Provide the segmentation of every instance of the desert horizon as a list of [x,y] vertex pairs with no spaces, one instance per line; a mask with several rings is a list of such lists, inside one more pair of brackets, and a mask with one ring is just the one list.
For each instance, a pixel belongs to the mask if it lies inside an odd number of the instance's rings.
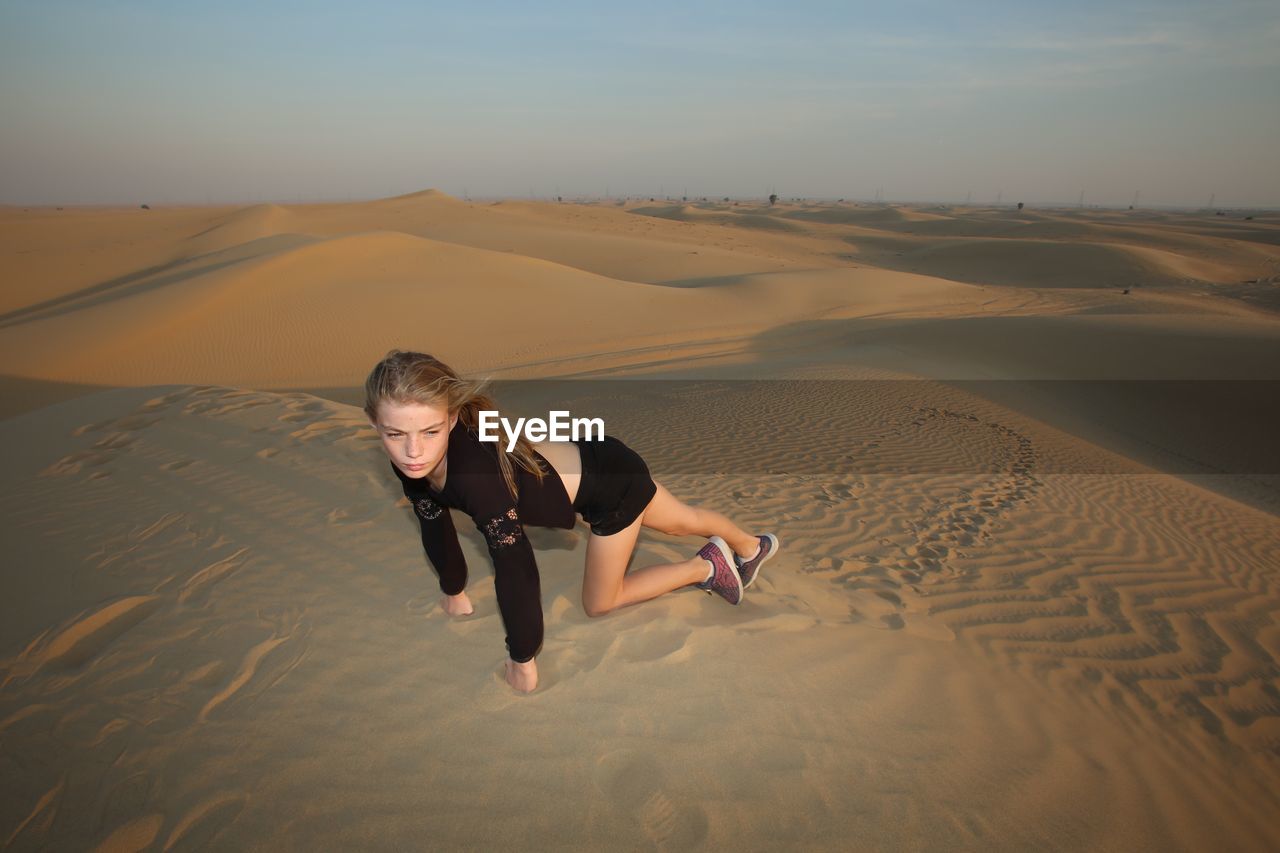
[[[429,186],[364,196],[336,195],[255,197],[217,201],[195,198],[159,199],[147,198],[106,201],[0,201],[0,210],[20,209],[27,212],[185,208],[238,210],[259,205],[295,207],[377,202],[414,197],[421,193],[441,193],[467,203],[487,204],[514,202],[625,206],[633,204],[699,205],[769,206],[770,191],[726,195],[720,194],[678,196],[640,192],[616,193],[504,193],[478,195],[443,187]],[[778,197],[773,206],[799,205],[862,208],[905,208],[946,211],[1017,211],[1030,209],[1059,214],[1126,211],[1136,213],[1171,214],[1175,213],[1226,216],[1273,215],[1280,211],[1280,203],[1245,204],[1218,200],[1215,194],[1199,204],[1181,201],[1127,203],[1122,201],[1099,202],[1067,199],[1006,201],[992,198],[977,200],[928,195],[906,198],[827,195],[784,196],[774,193]]]

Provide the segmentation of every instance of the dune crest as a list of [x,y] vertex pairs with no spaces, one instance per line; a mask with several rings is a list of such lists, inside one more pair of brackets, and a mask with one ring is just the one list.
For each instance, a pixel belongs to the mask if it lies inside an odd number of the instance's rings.
[[218,218],[207,227],[190,237],[183,247],[192,254],[200,254],[217,251],[255,240],[291,231],[296,227],[297,219],[286,208],[273,204],[261,204],[245,208]]

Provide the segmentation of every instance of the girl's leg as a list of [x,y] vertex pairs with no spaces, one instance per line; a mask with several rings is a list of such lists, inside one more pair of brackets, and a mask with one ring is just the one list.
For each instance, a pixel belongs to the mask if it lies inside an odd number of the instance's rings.
[[759,543],[757,538],[743,531],[724,515],[709,509],[691,507],[681,502],[659,483],[655,483],[658,490],[641,517],[643,525],[671,535],[696,535],[706,537],[717,535],[724,539],[740,558],[749,559],[756,553]]
[[650,566],[627,573],[626,568],[634,549],[640,527],[645,526],[673,535],[721,535],[741,557],[752,557],[759,542],[738,528],[724,516],[712,511],[687,506],[676,499],[659,483],[657,491],[643,513],[628,527],[614,535],[604,536],[589,535],[582,593],[584,609],[589,616],[599,616],[619,607],[650,599],[669,591],[703,581],[710,569],[706,561],[696,556],[687,561]]
[[625,529],[609,536],[588,535],[582,597],[585,612],[590,616],[600,616],[617,608],[652,598],[677,588],[701,581],[705,578],[708,568],[706,561],[696,557],[680,563],[655,565],[627,573],[626,569],[632,555],[642,522],[643,515]]

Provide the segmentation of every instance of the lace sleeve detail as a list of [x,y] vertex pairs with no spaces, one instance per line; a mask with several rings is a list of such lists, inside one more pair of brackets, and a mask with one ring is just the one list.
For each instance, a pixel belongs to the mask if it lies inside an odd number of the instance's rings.
[[491,550],[498,551],[507,548],[516,544],[524,538],[524,532],[516,509],[512,507],[503,512],[489,519],[481,525],[481,530]]
[[424,496],[413,499],[412,501],[415,512],[421,519],[428,521],[433,520],[439,517],[443,510],[441,506],[429,497]]

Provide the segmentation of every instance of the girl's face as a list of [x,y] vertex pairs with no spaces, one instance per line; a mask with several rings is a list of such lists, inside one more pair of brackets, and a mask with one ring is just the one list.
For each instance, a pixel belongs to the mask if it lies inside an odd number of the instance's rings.
[[392,463],[409,478],[417,479],[426,477],[436,470],[445,457],[448,444],[448,435],[457,421],[457,413],[449,414],[444,405],[382,401],[377,408],[377,417],[373,424]]

